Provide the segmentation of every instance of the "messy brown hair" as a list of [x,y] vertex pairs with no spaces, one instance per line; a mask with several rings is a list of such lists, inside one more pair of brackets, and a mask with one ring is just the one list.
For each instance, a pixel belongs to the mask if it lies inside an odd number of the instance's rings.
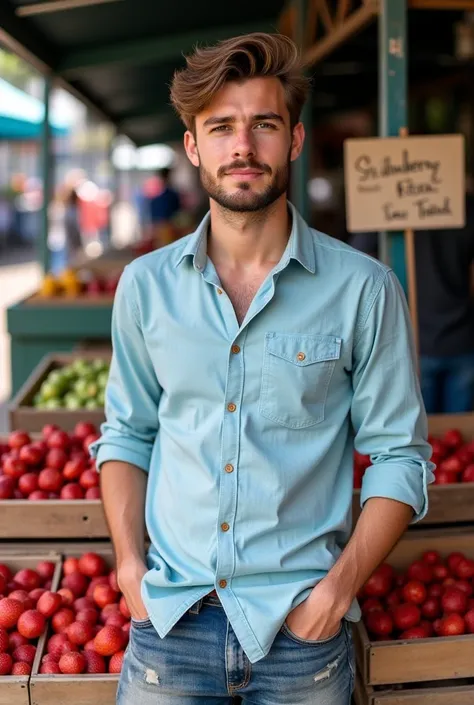
[[171,102],[187,129],[195,133],[195,116],[203,111],[226,82],[242,80],[259,77],[279,77],[285,91],[286,103],[289,113],[292,128],[297,124],[309,89],[309,79],[304,75],[303,66],[297,46],[290,38],[280,34],[252,33],[221,41],[215,46],[194,49],[194,53],[186,58],[187,67],[175,72],[171,86]]

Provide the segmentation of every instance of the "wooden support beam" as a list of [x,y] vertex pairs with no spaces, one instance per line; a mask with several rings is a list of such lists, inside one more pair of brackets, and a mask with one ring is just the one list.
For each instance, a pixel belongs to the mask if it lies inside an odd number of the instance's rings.
[[125,64],[130,65],[139,65],[153,61],[162,62],[175,60],[181,57],[183,53],[191,51],[196,44],[214,43],[219,40],[242,34],[258,31],[275,31],[270,22],[254,22],[208,29],[148,38],[139,40],[119,42],[107,45],[74,50],[65,55],[59,62],[57,70],[60,75],[70,77],[97,66]]
[[366,26],[372,22],[378,13],[378,4],[377,0],[367,0],[362,6],[350,14],[342,24],[336,26],[327,36],[320,40],[313,46],[307,49],[304,55],[305,62],[309,65],[316,63],[322,59],[333,51],[355,33],[362,30]]
[[38,15],[42,14],[60,12],[60,11],[69,10],[115,2],[122,2],[125,0],[50,0],[46,2],[42,2],[31,5],[20,6],[16,8],[16,14],[21,17]]
[[332,17],[327,4],[327,0],[319,0],[317,6],[319,11],[319,15],[321,19],[328,34],[333,31],[333,22]]
[[313,44],[317,35],[318,23],[318,0],[309,0],[309,4],[307,14],[304,38],[304,46],[301,48],[305,49]]
[[350,9],[351,5],[351,0],[339,0],[338,2],[336,18],[336,24],[341,25],[344,21]]

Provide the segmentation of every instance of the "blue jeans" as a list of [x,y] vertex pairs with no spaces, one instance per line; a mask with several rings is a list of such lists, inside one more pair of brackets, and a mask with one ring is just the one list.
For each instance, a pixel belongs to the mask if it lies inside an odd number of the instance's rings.
[[462,413],[474,410],[474,355],[463,355],[452,357],[431,357],[421,356],[420,361],[421,387],[427,414],[437,414]]
[[188,611],[162,640],[149,620],[133,621],[117,693],[117,705],[228,705],[241,702],[245,705],[350,705],[354,681],[354,658],[350,625],[344,620],[338,633],[330,639],[316,642],[302,640],[291,632],[285,624],[281,628],[268,655],[254,664],[250,663],[238,641],[221,604],[215,597],[207,596]]

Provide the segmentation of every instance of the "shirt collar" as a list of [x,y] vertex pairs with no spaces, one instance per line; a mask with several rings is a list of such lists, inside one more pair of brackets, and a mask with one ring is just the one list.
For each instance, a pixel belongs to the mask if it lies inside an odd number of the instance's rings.
[[[286,265],[290,259],[295,259],[312,274],[316,272],[314,245],[313,237],[310,228],[293,205],[288,201],[289,208],[292,215],[292,228],[287,247],[283,256],[287,260]],[[192,257],[194,268],[201,273],[206,267],[207,255],[207,236],[210,220],[210,212],[208,212],[201,222],[197,229],[189,239],[176,264],[177,267],[186,257]]]

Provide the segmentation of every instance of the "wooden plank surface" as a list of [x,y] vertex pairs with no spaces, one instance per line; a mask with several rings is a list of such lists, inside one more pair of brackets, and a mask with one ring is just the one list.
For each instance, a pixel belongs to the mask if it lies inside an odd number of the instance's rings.
[[474,685],[428,687],[430,688],[402,689],[389,688],[375,691],[371,686],[363,686],[362,679],[359,675],[356,680],[354,695],[354,705],[474,705]]
[[101,500],[46,500],[32,502],[28,500],[0,500],[0,539],[52,539],[107,538],[109,534]]
[[116,701],[116,693],[119,677],[111,674],[87,674],[79,676],[39,676],[31,680],[30,687],[31,705],[114,705]]

